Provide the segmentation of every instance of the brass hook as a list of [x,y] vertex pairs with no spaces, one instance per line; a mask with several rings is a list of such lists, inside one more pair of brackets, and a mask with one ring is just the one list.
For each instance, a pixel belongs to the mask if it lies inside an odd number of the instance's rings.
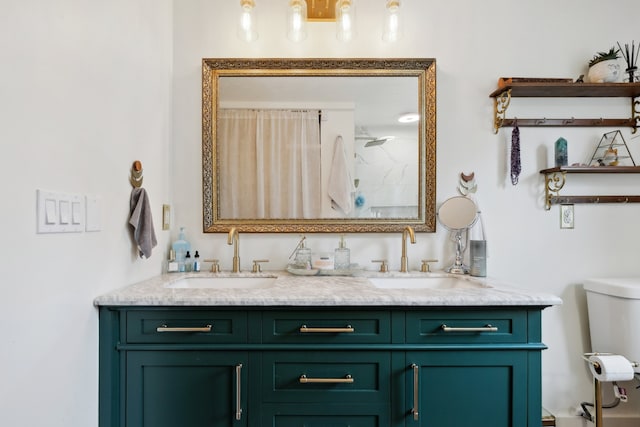
[[143,180],[143,171],[142,164],[139,160],[135,160],[131,168],[130,175],[130,182],[133,187],[137,188],[141,187]]

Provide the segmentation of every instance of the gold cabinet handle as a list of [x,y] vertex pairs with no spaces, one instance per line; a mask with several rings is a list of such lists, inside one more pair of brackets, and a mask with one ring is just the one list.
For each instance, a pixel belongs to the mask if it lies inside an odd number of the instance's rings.
[[241,390],[241,372],[243,365],[239,364],[235,366],[236,382],[236,407],[235,420],[241,420],[242,412],[241,401],[241,397],[242,393]]
[[307,325],[302,325],[299,329],[299,333],[351,333],[355,332],[355,328],[353,328],[350,324],[345,327],[307,327]]
[[450,327],[445,324],[441,324],[441,328],[443,332],[498,332],[498,327],[493,326],[488,324],[483,327]]
[[417,422],[419,419],[419,368],[417,364],[412,364],[411,367],[413,371],[413,407],[410,412],[413,414],[413,419]]
[[299,383],[303,384],[310,383],[353,383],[354,381],[353,377],[348,374],[343,378],[310,378],[303,374],[299,378]]
[[182,333],[205,332],[212,332],[212,326],[213,325],[209,324],[203,327],[170,327],[164,324],[156,328],[156,332],[177,332]]

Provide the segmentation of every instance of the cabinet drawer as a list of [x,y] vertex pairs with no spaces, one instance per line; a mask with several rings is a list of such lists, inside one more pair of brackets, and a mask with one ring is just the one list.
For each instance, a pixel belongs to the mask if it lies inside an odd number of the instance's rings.
[[371,311],[339,312],[308,311],[284,311],[280,312],[265,312],[263,316],[263,343],[294,343],[298,344],[309,343],[339,343],[343,344],[352,343],[390,343],[390,316],[389,312]]
[[477,344],[504,343],[523,343],[527,341],[527,313],[523,311],[505,310],[487,310],[473,311],[456,312],[446,311],[426,311],[408,312],[406,316],[406,343],[415,343]]
[[308,404],[286,405],[288,404],[264,405],[261,411],[262,417],[262,426],[285,427],[371,427],[387,427],[391,425],[388,405],[351,405],[346,401],[344,405],[334,406]]
[[266,352],[263,356],[262,383],[262,397],[264,402],[310,402],[332,404],[375,403],[387,405],[390,399],[390,352],[360,351],[347,352],[339,351],[293,351],[291,352]]
[[131,310],[126,312],[126,343],[133,343],[241,343],[247,341],[247,313],[242,311],[226,311],[196,310],[190,309],[188,310]]

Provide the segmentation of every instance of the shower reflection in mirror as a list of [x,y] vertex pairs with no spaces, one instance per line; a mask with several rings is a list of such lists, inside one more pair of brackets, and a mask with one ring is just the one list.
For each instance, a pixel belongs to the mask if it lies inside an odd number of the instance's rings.
[[354,110],[220,108],[218,112],[217,135],[217,165],[219,169],[219,197],[228,202],[220,205],[221,218],[258,219],[267,218],[418,218],[419,175],[417,130],[397,135],[372,135],[362,126],[354,127]]

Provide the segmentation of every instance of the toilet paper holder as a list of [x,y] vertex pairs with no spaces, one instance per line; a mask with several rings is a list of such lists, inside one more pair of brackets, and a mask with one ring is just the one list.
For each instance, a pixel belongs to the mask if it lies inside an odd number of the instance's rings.
[[[596,362],[590,359],[591,356],[608,356],[617,355],[614,353],[606,353],[595,352],[591,353],[584,353],[582,357],[585,361],[594,366],[595,370],[596,369],[600,368],[599,364]],[[639,367],[640,363],[639,362],[629,361],[632,367]]]
[[[594,376],[594,398],[595,416],[590,420],[594,422],[595,427],[603,427],[602,398],[602,382]],[[613,353],[601,353],[596,352],[592,353],[587,353],[583,354],[582,358],[591,365],[592,365],[595,372],[599,372],[600,367],[599,363],[590,359],[591,356],[613,356],[617,354]],[[640,366],[640,363],[629,361],[629,362],[633,368]]]

